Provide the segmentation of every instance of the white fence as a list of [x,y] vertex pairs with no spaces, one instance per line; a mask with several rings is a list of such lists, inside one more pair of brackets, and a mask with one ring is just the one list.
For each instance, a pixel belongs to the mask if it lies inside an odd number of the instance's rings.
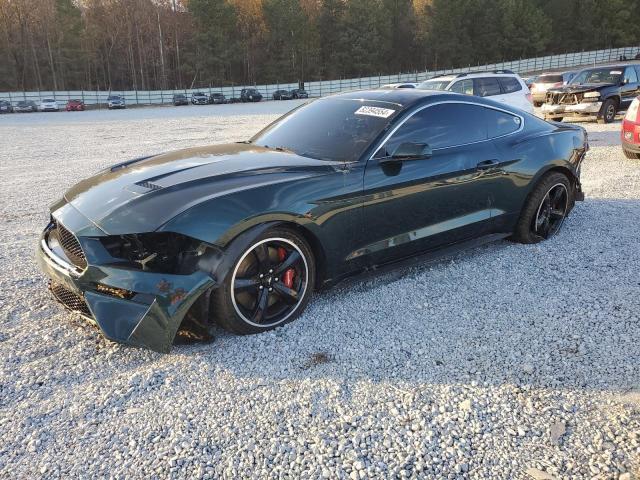
[[[600,63],[618,61],[622,58],[631,60],[640,54],[640,46],[580,52],[516,60],[485,65],[470,66],[462,68],[397,74],[393,75],[322,81],[306,82],[304,86],[310,97],[318,97],[347,90],[378,88],[388,83],[419,82],[432,77],[444,74],[460,73],[477,70],[498,70],[507,69],[522,74],[542,71],[591,65]],[[183,93],[188,96],[195,92],[203,92],[208,94],[220,92],[228,98],[239,98],[242,86],[230,86],[180,90],[144,91],[73,91],[41,92],[0,92],[0,100],[7,100],[13,103],[23,100],[32,100],[38,102],[45,98],[53,98],[61,102],[78,98],[88,105],[104,106],[109,95],[117,94],[124,97],[128,105],[147,105],[172,103],[174,93]],[[263,95],[265,100],[271,100],[274,91],[282,89],[290,90],[298,87],[297,83],[248,86],[259,90]]]

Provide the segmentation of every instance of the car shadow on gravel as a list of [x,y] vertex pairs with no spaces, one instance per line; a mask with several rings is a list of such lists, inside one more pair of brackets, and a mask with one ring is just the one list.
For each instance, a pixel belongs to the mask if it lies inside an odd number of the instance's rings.
[[[638,276],[637,231],[632,225],[640,225],[640,200],[590,199],[576,208],[558,237],[538,245],[521,245],[503,241],[480,247],[452,257],[317,294],[302,317],[295,322],[263,335],[237,337],[218,330],[213,344],[176,348],[173,354],[204,357],[212,373],[220,368],[240,377],[277,380],[312,378],[328,378],[339,382],[356,380],[416,384],[467,384],[475,382],[497,386],[507,384],[574,389],[627,391],[639,387],[640,329],[640,281]],[[620,228],[621,218],[627,220],[628,228]]]

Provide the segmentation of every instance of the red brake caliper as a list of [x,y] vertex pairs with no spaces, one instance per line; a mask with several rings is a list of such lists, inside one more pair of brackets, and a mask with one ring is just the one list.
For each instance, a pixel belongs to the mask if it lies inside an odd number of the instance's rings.
[[[293,288],[293,281],[295,274],[295,270],[292,268],[288,268],[285,272],[283,276],[282,281],[288,288]],[[278,251],[279,261],[281,262],[285,260],[286,256],[286,250],[279,246]]]

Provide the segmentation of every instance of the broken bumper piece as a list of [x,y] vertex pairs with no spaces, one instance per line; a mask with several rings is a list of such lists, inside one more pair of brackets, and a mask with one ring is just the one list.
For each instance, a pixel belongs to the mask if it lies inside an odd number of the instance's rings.
[[216,285],[214,279],[205,272],[197,271],[189,275],[161,274],[112,265],[93,265],[89,259],[85,268],[81,269],[53,251],[47,243],[47,230],[44,231],[37,249],[36,256],[39,266],[49,278],[51,291],[59,302],[96,324],[107,338],[114,341],[166,353],[170,351],[176,333],[187,311],[202,294]]

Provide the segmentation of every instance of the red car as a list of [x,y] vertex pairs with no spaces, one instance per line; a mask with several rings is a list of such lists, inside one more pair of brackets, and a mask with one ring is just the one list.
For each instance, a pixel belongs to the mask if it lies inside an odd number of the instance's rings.
[[640,97],[638,97],[630,105],[624,118],[622,123],[621,138],[623,151],[626,157],[630,159],[640,159]]
[[69,100],[66,105],[65,109],[67,110],[65,111],[82,111],[86,108],[85,107],[84,103],[80,100]]

